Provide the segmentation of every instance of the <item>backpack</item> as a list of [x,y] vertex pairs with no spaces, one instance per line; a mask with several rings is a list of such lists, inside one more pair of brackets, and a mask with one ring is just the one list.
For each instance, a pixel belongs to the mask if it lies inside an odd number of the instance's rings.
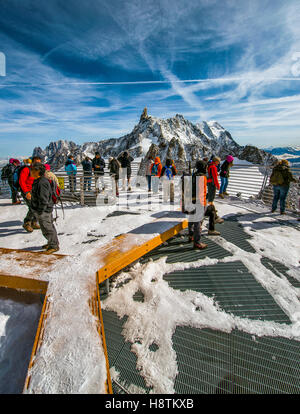
[[154,163],[152,167],[151,174],[152,176],[156,176],[158,173],[158,164],[156,164]]
[[17,191],[21,191],[21,188],[19,182],[20,175],[21,171],[25,168],[29,168],[28,166],[25,165],[21,166],[17,166],[13,174],[13,186],[16,190]]
[[271,175],[270,179],[270,183],[273,185],[282,185],[284,183],[284,179],[282,173],[278,169],[274,169]]
[[2,181],[7,180],[10,176],[12,171],[11,170],[11,164],[7,164],[7,165],[3,167],[1,175],[1,179]]
[[49,181],[52,193],[52,200],[54,205],[55,211],[55,215],[54,222],[56,222],[58,218],[57,207],[58,202],[60,202],[63,215],[63,219],[65,217],[64,214],[64,210],[62,201],[61,196],[61,190],[60,188],[54,180],[50,179],[47,180]]
[[58,186],[54,180],[48,179],[48,181],[49,181],[52,193],[52,200],[54,204],[58,204],[59,199],[60,201],[61,190],[59,186]]
[[165,166],[165,173],[166,177],[170,180],[173,178],[173,174],[172,167],[169,167]]

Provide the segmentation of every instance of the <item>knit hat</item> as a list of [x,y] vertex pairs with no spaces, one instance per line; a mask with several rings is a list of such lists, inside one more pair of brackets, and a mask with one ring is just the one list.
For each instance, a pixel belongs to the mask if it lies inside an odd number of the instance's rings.
[[206,174],[207,169],[207,165],[204,161],[200,160],[199,159],[196,163],[195,167],[196,167],[197,172],[204,174]]
[[232,163],[234,161],[234,157],[230,155],[229,154],[226,158],[226,160],[228,163]]

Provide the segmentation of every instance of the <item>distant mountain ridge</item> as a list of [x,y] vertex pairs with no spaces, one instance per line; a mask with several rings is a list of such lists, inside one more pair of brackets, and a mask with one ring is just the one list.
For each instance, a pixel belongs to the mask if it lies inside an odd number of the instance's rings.
[[276,159],[270,154],[253,146],[239,146],[228,132],[217,121],[202,122],[195,125],[179,114],[172,118],[164,119],[149,116],[145,107],[138,123],[130,133],[118,138],[112,138],[94,142],[89,142],[79,145],[71,141],[60,140],[52,142],[44,149],[37,147],[33,150],[33,155],[39,155],[55,169],[61,168],[70,154],[74,156],[77,163],[80,163],[85,156],[93,157],[95,152],[99,151],[104,158],[111,156],[117,156],[127,149],[134,158],[144,157],[150,154],[154,156],[159,155],[164,162],[167,157],[179,161],[191,161],[215,154],[224,159],[226,155],[230,154],[240,159],[259,164],[263,164],[268,159]]
[[280,159],[286,159],[293,164],[296,163],[300,163],[300,146],[287,146],[285,147],[273,147],[265,148],[264,150],[269,153]]

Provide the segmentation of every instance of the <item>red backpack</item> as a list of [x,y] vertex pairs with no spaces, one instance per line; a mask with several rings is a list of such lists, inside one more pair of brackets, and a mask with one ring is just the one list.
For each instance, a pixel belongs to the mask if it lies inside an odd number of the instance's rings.
[[48,179],[49,182],[51,187],[52,193],[52,199],[54,204],[57,204],[60,200],[61,190],[60,188],[54,180]]

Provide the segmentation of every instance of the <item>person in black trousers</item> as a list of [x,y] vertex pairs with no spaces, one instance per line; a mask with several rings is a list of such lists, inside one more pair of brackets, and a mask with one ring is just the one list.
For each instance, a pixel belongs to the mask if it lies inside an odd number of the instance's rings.
[[86,191],[88,187],[88,192],[89,191],[91,191],[92,173],[92,163],[89,157],[86,157],[82,162],[83,171],[84,177],[84,191]]
[[105,189],[104,174],[105,162],[103,158],[101,157],[99,152],[97,152],[95,153],[95,157],[92,161],[92,168],[94,172],[95,178],[95,182],[96,192],[97,190],[98,180],[100,179],[102,187],[102,191],[106,190]]
[[31,171],[31,176],[35,179],[32,186],[31,203],[31,208],[39,223],[43,236],[47,239],[47,244],[43,247],[48,255],[56,252],[59,250],[59,243],[57,233],[53,221],[53,207],[54,205],[52,197],[52,189],[49,180],[45,176],[46,167],[42,164],[37,164],[32,166]]

